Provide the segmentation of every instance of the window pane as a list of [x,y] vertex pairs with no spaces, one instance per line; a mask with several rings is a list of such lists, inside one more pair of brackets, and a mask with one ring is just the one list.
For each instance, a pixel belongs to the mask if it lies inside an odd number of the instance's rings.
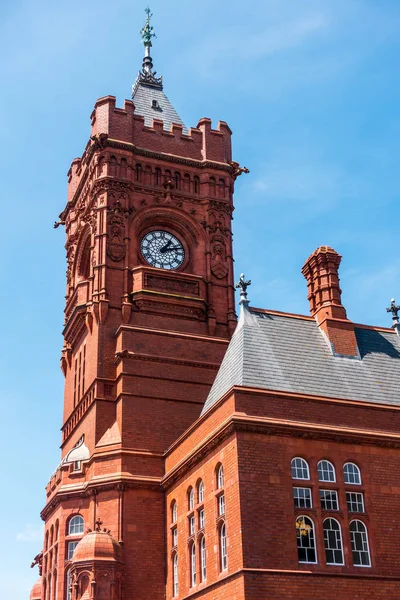
[[196,555],[195,546],[196,545],[192,544],[191,551],[191,585],[192,587],[196,585]]
[[297,479],[309,479],[309,470],[307,462],[304,459],[296,457],[291,462],[291,468],[292,478]]
[[71,520],[69,524],[69,535],[73,535],[82,534],[84,531],[84,521],[82,516],[78,515],[75,515]]
[[204,528],[205,520],[204,510],[200,510],[199,513],[199,528],[202,529]]
[[348,510],[350,512],[364,512],[364,502],[363,493],[346,492],[346,498]]
[[220,542],[221,564],[221,570],[223,571],[227,569],[227,555],[226,534],[226,528],[224,523],[220,531]]
[[176,596],[178,595],[178,558],[177,553],[174,557],[173,562],[173,595]]
[[192,487],[189,492],[189,510],[192,510],[194,507],[194,490]]
[[344,466],[344,480],[346,484],[352,484],[361,485],[361,476],[360,469],[353,463],[346,463]]
[[360,521],[352,521],[350,524],[350,533],[352,550],[353,558],[353,564],[356,566],[370,566],[370,561],[368,540],[367,531],[365,525]]
[[294,504],[295,508],[312,508],[312,503],[311,490],[310,488],[306,488],[294,487],[293,492]]
[[301,516],[296,519],[296,529],[298,553],[298,559],[300,563],[316,563],[315,539],[313,522],[307,517]]
[[326,460],[323,460],[318,463],[318,473],[319,481],[327,481],[334,482],[335,480],[335,471],[333,466],[330,462]]
[[174,528],[172,531],[172,545],[173,547],[177,546],[178,536],[178,532],[177,528]]
[[222,465],[221,464],[218,470],[217,481],[217,485],[218,489],[222,488],[224,485],[224,473]]
[[343,555],[341,534],[340,525],[335,519],[325,519],[323,524],[324,532],[324,540],[326,555],[326,560],[327,564],[343,564]]
[[322,510],[338,510],[339,508],[337,492],[333,490],[320,490],[321,506]]
[[219,516],[224,515],[225,513],[225,503],[224,494],[222,494],[218,499],[218,512]]
[[78,544],[78,541],[73,541],[75,542],[69,542],[68,545],[68,560],[72,560],[72,556],[75,549]]
[[206,555],[205,538],[203,537],[201,541],[201,577],[202,581],[206,581]]
[[204,501],[204,485],[202,481],[200,481],[198,488],[198,502],[201,503]]
[[195,519],[194,515],[189,518],[189,534],[192,535],[195,533]]

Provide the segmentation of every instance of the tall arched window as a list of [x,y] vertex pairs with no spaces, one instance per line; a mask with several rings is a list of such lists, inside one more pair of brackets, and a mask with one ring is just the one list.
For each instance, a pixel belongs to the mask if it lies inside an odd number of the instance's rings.
[[196,550],[195,545],[193,542],[190,547],[190,587],[194,587],[196,584]]
[[220,534],[219,538],[220,546],[220,565],[221,571],[225,571],[227,568],[227,550],[226,531],[226,527],[225,523],[223,523],[220,529]]
[[50,529],[50,548],[53,544],[54,530],[54,526],[52,525]]
[[155,170],[155,184],[156,186],[160,186],[162,181],[162,174],[161,169],[157,167]]
[[147,185],[151,185],[152,181],[152,170],[150,166],[148,164],[145,168],[144,175],[144,183]]
[[221,466],[220,464],[217,470],[217,489],[224,487],[224,472],[222,464]]
[[215,196],[216,194],[216,180],[214,177],[210,177],[209,182],[209,188],[210,192],[209,192],[211,196]]
[[174,553],[173,562],[173,595],[174,597],[178,596],[178,579],[179,575],[178,566],[178,555]]
[[71,570],[68,570],[66,580],[66,600],[72,600],[72,585],[71,574]]
[[205,537],[203,536],[201,540],[200,546],[200,550],[201,570],[201,580],[202,582],[206,581],[206,550]]
[[291,473],[293,479],[299,479],[308,480],[310,479],[309,468],[308,463],[304,459],[299,457],[294,457],[291,462]]
[[114,156],[113,155],[110,159],[109,170],[110,176],[115,176],[117,175],[117,171],[118,163],[117,158]]
[[225,180],[221,178],[219,180],[219,196],[221,197],[225,197]]
[[139,183],[142,179],[142,167],[140,163],[137,163],[136,166],[136,179]]
[[120,162],[120,174],[121,178],[126,178],[127,176],[127,159],[123,158],[122,158]]
[[194,184],[194,192],[195,194],[199,194],[200,192],[200,180],[198,176],[194,176],[194,180],[193,178]]
[[350,533],[353,561],[353,566],[358,566],[367,567],[371,566],[369,547],[367,529],[364,523],[359,520],[354,520],[350,522]]
[[349,462],[344,465],[343,469],[344,473],[344,480],[345,484],[360,485],[362,482],[361,477],[361,473],[359,468],[355,463]]
[[181,177],[179,172],[175,172],[174,176],[175,184],[175,188],[178,190],[180,190],[181,186]]
[[190,192],[190,175],[186,173],[185,175],[184,173],[183,183],[183,187],[184,191]]
[[174,523],[177,521],[177,504],[175,500],[173,500],[173,501],[171,504],[171,522]]
[[193,510],[194,509],[195,499],[194,494],[194,490],[191,486],[188,491],[188,508],[189,510]]
[[68,534],[71,535],[76,535],[83,534],[84,530],[84,520],[82,516],[80,515],[74,515],[69,522]]
[[314,527],[313,521],[309,517],[301,515],[296,520],[296,533],[297,537],[298,559],[299,563],[317,563]]
[[202,480],[200,480],[200,481],[198,484],[198,503],[203,503],[204,501],[204,484]]
[[335,482],[336,480],[335,473],[335,469],[333,465],[330,461],[324,460],[318,461],[318,475],[319,481]]
[[339,522],[335,519],[331,518],[326,518],[323,523],[324,537],[324,541],[326,556],[326,563],[329,565],[343,565],[343,554],[341,530]]

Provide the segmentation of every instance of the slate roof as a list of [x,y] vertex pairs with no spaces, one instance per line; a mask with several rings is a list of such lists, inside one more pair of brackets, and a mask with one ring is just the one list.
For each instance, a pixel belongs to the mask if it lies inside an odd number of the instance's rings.
[[280,391],[386,404],[400,405],[400,338],[393,332],[355,326],[355,332],[359,348],[361,359],[333,356],[324,337],[314,320],[253,310],[242,307],[239,321],[213,385],[203,408],[202,415],[233,386],[241,386]]
[[[145,121],[145,125],[151,127],[155,118],[164,122],[164,129],[169,131],[172,123],[183,125],[184,134],[188,132],[187,128],[166,95],[163,90],[162,85],[149,85],[142,81],[142,75],[140,71],[138,77],[133,87],[132,92],[132,97],[135,107],[135,113],[144,117]],[[157,101],[157,108],[153,108],[153,101]]]

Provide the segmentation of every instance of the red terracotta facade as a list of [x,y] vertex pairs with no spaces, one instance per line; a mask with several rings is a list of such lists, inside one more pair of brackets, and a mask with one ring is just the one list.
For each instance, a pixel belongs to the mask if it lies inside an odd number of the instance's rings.
[[[397,554],[400,478],[398,470],[400,407],[235,386],[204,415],[199,416],[236,324],[231,229],[234,180],[241,171],[231,158],[231,133],[226,123],[220,122],[215,130],[207,118],[185,134],[179,124],[166,131],[159,120],[148,128],[130,100],[118,109],[112,96],[99,99],[92,114],[92,134],[82,157],[73,161],[69,174],[68,202],[59,220],[66,226],[67,280],[64,337],[61,365],[65,376],[62,461],[46,488],[44,551],[36,558],[42,577],[32,590],[31,600],[121,600],[220,599],[251,600],[293,598],[301,599],[400,598],[400,563]],[[357,355],[354,328],[341,304],[337,270],[341,258],[331,249],[323,246],[309,258],[303,270],[308,282],[312,314],[339,355]],[[343,464],[354,462],[361,470],[363,483],[350,489],[364,493],[366,511],[357,517],[368,529],[370,566],[353,567],[349,522],[356,517],[347,512]],[[176,235],[185,250],[185,260],[179,270],[165,270],[148,266],[139,247],[144,235],[157,229]],[[326,565],[322,521],[333,514],[320,508],[320,489],[337,490],[340,508],[334,515],[342,530],[344,565]],[[294,509],[291,460],[301,456],[309,464],[313,508]],[[317,563],[304,565],[298,562],[295,522],[303,514],[315,524]],[[317,462],[323,458],[335,465],[337,480],[328,486],[317,480]]]

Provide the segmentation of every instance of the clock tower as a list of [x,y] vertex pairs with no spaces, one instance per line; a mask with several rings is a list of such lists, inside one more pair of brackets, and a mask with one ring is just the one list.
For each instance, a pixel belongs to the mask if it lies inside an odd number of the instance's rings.
[[231,131],[223,120],[214,129],[210,120],[203,117],[195,128],[187,128],[164,93],[162,78],[155,75],[151,55],[153,31],[149,10],[142,32],[145,56],[132,91],[132,100],[117,108],[115,96],[99,98],[91,115],[91,135],[82,156],[73,160],[68,176],[68,201],[58,223],[66,227],[67,279],[64,336],[61,364],[66,380],[62,432],[62,461],[46,487],[47,501],[42,516],[46,524],[44,549],[38,560],[42,567],[41,593],[32,600],[60,600],[121,598],[162,600],[165,596],[165,500],[161,480],[165,472],[164,453],[198,418],[236,324],[234,298],[231,220],[234,179],[243,171],[231,158]]

